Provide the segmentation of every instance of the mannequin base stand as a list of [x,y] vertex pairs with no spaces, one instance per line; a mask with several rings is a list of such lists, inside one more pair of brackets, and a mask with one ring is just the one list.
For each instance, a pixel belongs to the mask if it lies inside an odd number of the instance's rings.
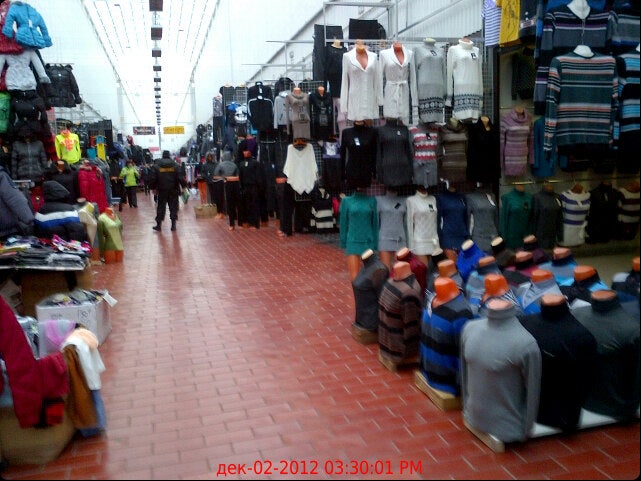
[[372,344],[378,342],[378,332],[369,330],[361,327],[354,323],[351,326],[351,333],[353,338],[360,343],[364,345]]
[[378,359],[389,371],[394,372],[401,368],[414,367],[418,364],[419,360],[418,355],[409,358],[403,359],[398,362],[394,361],[383,356],[379,349]]
[[494,436],[490,434],[482,432],[474,428],[464,419],[464,426],[469,430],[476,436],[493,451],[499,453],[505,452],[505,444]]
[[107,250],[106,252],[105,250],[103,257],[106,264],[117,263],[119,263],[123,261],[124,255],[124,251],[120,250]]
[[460,396],[455,396],[451,394],[434,388],[428,384],[423,373],[418,369],[414,371],[414,381],[417,388],[429,397],[434,404],[442,411],[458,410],[462,409],[462,401]]

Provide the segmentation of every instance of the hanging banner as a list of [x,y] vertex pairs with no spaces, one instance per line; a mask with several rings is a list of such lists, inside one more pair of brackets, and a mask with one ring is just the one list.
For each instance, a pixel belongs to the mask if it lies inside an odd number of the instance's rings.
[[155,135],[156,131],[155,132],[155,127],[151,126],[135,126],[132,128],[134,136],[135,135]]

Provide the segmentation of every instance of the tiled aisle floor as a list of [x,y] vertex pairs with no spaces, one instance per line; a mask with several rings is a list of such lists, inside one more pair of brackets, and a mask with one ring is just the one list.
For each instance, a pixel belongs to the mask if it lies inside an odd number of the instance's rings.
[[[123,210],[125,253],[123,264],[93,265],[94,288],[106,288],[119,303],[110,310],[114,329],[100,350],[107,369],[102,378],[109,427],[101,438],[75,438],[58,459],[45,466],[11,466],[2,476],[11,479],[216,479],[220,463],[267,468],[268,460],[280,469],[282,460],[298,461],[298,475],[258,476],[249,471],[244,478],[327,479],[333,466],[335,478],[426,479],[632,479],[639,475],[639,422],[593,429],[570,435],[535,439],[497,455],[464,428],[460,412],[442,412],[414,385],[412,371],[391,373],[378,362],[376,349],[358,344],[349,335],[354,307],[344,256],[334,243],[312,235],[297,235],[288,239],[278,239],[273,222],[267,229],[228,232],[226,220],[194,219],[193,204],[181,211],[177,232],[153,232],[153,201],[141,194],[138,209]],[[339,473],[338,461],[363,460],[390,475],[348,475]],[[302,475],[302,468],[317,465],[317,474]]]

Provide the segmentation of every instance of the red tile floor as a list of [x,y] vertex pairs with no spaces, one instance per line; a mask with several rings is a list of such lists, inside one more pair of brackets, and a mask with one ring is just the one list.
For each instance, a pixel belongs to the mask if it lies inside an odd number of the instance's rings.
[[[109,427],[102,436],[91,438],[76,437],[56,460],[44,466],[10,466],[2,475],[8,479],[341,479],[633,479],[639,477],[640,423],[590,429],[566,436],[554,435],[507,448],[505,453],[494,453],[464,427],[461,412],[442,412],[414,384],[412,370],[392,373],[378,362],[376,347],[360,345],[350,335],[354,306],[344,255],[336,244],[336,237],[299,234],[287,239],[278,238],[274,223],[257,231],[227,231],[227,220],[195,219],[192,203],[181,209],[177,232],[170,232],[166,221],[161,234],[153,231],[154,206],[151,198],[140,194],[138,209],[123,208],[124,263],[91,266],[94,288],[106,288],[118,302],[111,310],[113,330],[99,350],[108,369],[101,377]],[[218,475],[219,465],[246,465],[246,474]],[[272,475],[256,474],[271,465]],[[288,475],[280,471],[287,466],[296,474]]]

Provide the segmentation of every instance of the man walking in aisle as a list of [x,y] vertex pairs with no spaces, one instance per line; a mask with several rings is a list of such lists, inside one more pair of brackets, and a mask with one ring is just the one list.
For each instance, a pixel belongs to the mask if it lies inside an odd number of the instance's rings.
[[179,165],[172,159],[169,151],[165,150],[162,155],[162,157],[156,165],[154,165],[150,173],[150,187],[158,197],[156,212],[156,225],[152,228],[156,231],[160,231],[166,212],[166,206],[169,205],[169,210],[171,222],[171,231],[176,231],[176,222],[178,218],[179,196],[182,190],[187,187],[187,183],[184,177],[181,173]]

